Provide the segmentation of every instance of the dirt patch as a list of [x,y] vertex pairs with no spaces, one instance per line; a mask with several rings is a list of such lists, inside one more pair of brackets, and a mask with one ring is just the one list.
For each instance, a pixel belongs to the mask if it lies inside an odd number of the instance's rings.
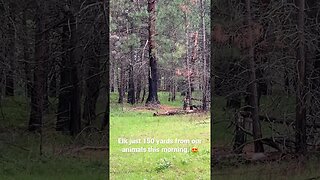
[[136,111],[148,111],[165,112],[170,111],[181,110],[182,108],[175,107],[166,105],[159,105],[155,106],[138,106],[131,109],[131,110]]

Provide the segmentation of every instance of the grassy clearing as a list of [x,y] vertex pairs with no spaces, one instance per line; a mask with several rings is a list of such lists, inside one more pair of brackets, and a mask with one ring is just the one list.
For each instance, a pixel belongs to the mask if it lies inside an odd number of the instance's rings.
[[106,137],[102,134],[98,132],[84,133],[76,138],[74,138],[54,131],[55,116],[54,111],[50,110],[49,114],[44,117],[45,124],[43,130],[43,153],[40,157],[40,134],[28,133],[27,128],[29,113],[29,104],[24,97],[14,97],[12,98],[6,98],[2,99],[0,115],[0,179],[11,180],[43,180],[41,179],[52,180],[59,179],[63,180],[86,179],[105,180],[107,176],[107,171],[106,167],[107,163],[106,156],[106,152],[89,152],[69,153],[68,150],[76,147],[88,145],[95,145],[100,146],[105,145]]
[[[139,179],[210,179],[210,123],[200,123],[204,121],[209,122],[209,114],[195,115],[169,116],[153,117],[153,112],[145,110],[141,111],[132,110],[131,106],[126,105],[122,107],[113,103],[111,107],[110,138],[110,171],[111,179],[128,179],[132,180]],[[118,138],[137,139],[149,138],[160,139],[173,139],[177,138],[182,139],[199,139],[203,142],[200,144],[142,144],[127,145],[118,143]],[[135,148],[143,147],[148,148],[153,147],[160,148],[186,148],[190,151],[193,146],[199,147],[199,153],[186,152],[175,152],[171,153],[165,152],[128,153],[121,152],[122,148],[132,147]],[[159,95],[160,102],[163,104],[178,107],[182,107],[182,101],[180,98],[175,102],[168,102],[166,93],[161,92]],[[111,94],[111,101],[116,100],[115,94]]]

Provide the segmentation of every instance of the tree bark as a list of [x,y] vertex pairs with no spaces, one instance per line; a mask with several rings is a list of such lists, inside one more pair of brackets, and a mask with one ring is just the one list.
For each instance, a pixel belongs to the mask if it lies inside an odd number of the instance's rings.
[[72,136],[80,132],[81,126],[81,120],[80,97],[80,93],[78,71],[77,62],[78,58],[77,56],[78,52],[79,54],[77,45],[78,41],[77,31],[76,24],[76,18],[74,14],[74,9],[78,7],[76,3],[75,4],[71,3],[71,8],[65,12],[68,20],[68,23],[63,26],[63,41],[62,43],[65,53],[62,59],[61,81],[59,99],[58,109],[57,124],[57,131],[69,132]]
[[99,95],[101,80],[100,74],[98,73],[100,70],[100,58],[94,55],[96,54],[100,54],[99,50],[97,48],[99,47],[90,47],[87,53],[87,63],[88,61],[86,77],[85,96],[84,109],[83,114],[83,118],[85,121],[87,126],[91,125],[92,123],[96,118],[96,105]]
[[[81,100],[80,91],[80,86],[78,68],[79,56],[78,58],[79,50],[78,52],[79,47],[77,47],[78,43],[78,36],[76,24],[76,18],[74,14],[71,14],[70,19],[71,30],[70,49],[74,49],[70,51],[69,50],[70,56],[69,54],[71,63],[72,62],[71,76],[72,84],[71,82],[72,87],[71,106],[71,116],[70,121],[71,119],[70,125],[70,129],[71,135],[74,135],[80,132],[81,128],[81,107],[80,98]],[[77,4],[75,2],[74,8],[77,8]]]
[[35,17],[36,21],[35,45],[35,60],[34,77],[31,96],[31,109],[29,123],[29,130],[31,131],[40,130],[42,126],[42,121],[44,110],[44,105],[45,83],[45,67],[47,48],[48,45],[45,41],[46,33],[41,33],[45,29],[46,17],[44,13],[46,8],[45,3],[41,1],[37,3],[37,8]]
[[206,53],[206,43],[205,20],[204,18],[205,14],[205,10],[204,6],[205,0],[200,0],[201,11],[201,15],[202,31],[202,51],[203,69],[203,79],[202,92],[203,90],[202,97],[202,106],[203,110],[207,110],[207,102],[208,96],[207,98],[208,84],[207,72]]
[[135,55],[136,57],[136,52],[133,52],[133,47],[129,48],[131,49],[131,53],[132,53],[130,61],[132,61],[129,64],[129,71],[128,76],[129,74],[128,80],[129,78],[128,83],[128,94],[127,103],[131,104],[135,104],[135,99],[136,101],[135,94],[134,78],[134,74],[133,61],[134,63],[136,59]]
[[160,104],[159,100],[158,99],[158,93],[157,95],[158,89],[158,72],[157,65],[156,50],[155,37],[156,31],[155,33],[156,19],[156,0],[148,0],[149,23],[148,29],[149,33],[148,39],[149,45],[149,61],[150,65],[148,81],[149,83],[149,92],[148,97],[146,103],[146,105],[155,105]]
[[[92,33],[94,34],[92,38],[93,39],[89,38],[88,48],[86,52],[86,71],[85,80],[86,84],[85,89],[85,100],[84,105],[83,118],[85,121],[87,126],[91,125],[96,118],[96,106],[100,91],[101,80],[100,69],[100,58],[102,42],[102,38],[98,35],[102,33],[103,27],[98,23],[94,23],[95,19],[98,14],[98,10],[95,9],[88,15],[94,24],[93,25],[93,29]],[[93,3],[93,1],[89,1],[88,3]],[[91,24],[86,25],[90,26]]]
[[185,101],[186,101],[184,106],[188,104],[191,111],[193,109],[192,102],[192,89],[191,78],[191,74],[192,68],[190,68],[189,55],[189,38],[188,25],[187,12],[185,12],[185,27],[186,45],[186,57],[185,55],[186,60],[187,78],[187,92]]
[[137,76],[137,80],[136,87],[137,85],[136,90],[136,97],[135,95],[136,99],[136,102],[140,102],[141,97],[142,83],[141,77],[142,79],[142,77],[139,73]]
[[[7,58],[9,66],[8,70],[6,74],[5,87],[5,95],[8,96],[14,96],[14,70],[15,52],[15,29],[12,21],[8,21],[8,33],[7,31],[8,37],[7,54]],[[12,3],[11,2],[9,6],[10,8],[10,16],[13,20],[14,19],[14,15],[13,8],[14,8]]]
[[30,63],[29,49],[28,40],[29,32],[28,34],[27,19],[27,12],[25,9],[23,12],[23,21],[22,19],[24,35],[23,42],[23,53],[25,69],[25,73],[26,77],[25,82],[25,92],[26,96],[30,97],[31,96],[32,82],[32,77]]
[[[110,93],[108,90],[105,98],[106,100],[106,107],[102,123],[101,130],[103,130],[106,126],[109,130],[109,113],[110,97]],[[104,0],[102,5],[104,21],[103,23],[104,25],[104,30],[107,35],[109,35],[109,17],[107,13],[107,8],[109,8],[109,1],[105,0]],[[110,75],[109,77],[110,63],[110,59],[108,55],[106,58],[106,77],[109,81]],[[106,50],[109,50],[109,38],[107,38],[106,41]],[[109,145],[109,138],[107,138],[107,145]],[[107,137],[109,137],[109,131],[107,131]],[[107,86],[110,87],[110,85],[111,84],[107,83]],[[107,165],[108,167],[106,168],[109,168],[109,165]],[[109,149],[108,150],[109,152]]]
[[307,150],[306,135],[306,95],[305,74],[306,74],[305,70],[306,66],[305,51],[305,45],[304,26],[305,20],[304,22],[305,15],[304,11],[305,7],[305,0],[296,0],[295,3],[299,10],[298,11],[297,17],[298,35],[299,42],[297,47],[296,48],[296,61],[297,73],[296,71],[297,77],[297,81],[296,86],[297,84],[296,97],[296,148],[296,152],[300,154],[305,154]]
[[56,97],[57,93],[57,72],[56,63],[53,63],[50,75],[49,88],[48,96],[51,97]]
[[263,144],[260,139],[262,138],[261,126],[259,118],[258,99],[257,85],[256,72],[256,66],[254,57],[254,49],[253,34],[252,27],[251,6],[251,0],[246,0],[247,19],[248,27],[248,40],[250,44],[249,51],[249,58],[250,78],[249,86],[250,96],[250,100],[249,102],[253,124],[254,151],[257,152],[264,152],[264,149]]
[[118,103],[122,104],[124,102],[125,90],[125,74],[124,63],[122,60],[120,63],[120,75],[118,75],[118,92],[119,94]]

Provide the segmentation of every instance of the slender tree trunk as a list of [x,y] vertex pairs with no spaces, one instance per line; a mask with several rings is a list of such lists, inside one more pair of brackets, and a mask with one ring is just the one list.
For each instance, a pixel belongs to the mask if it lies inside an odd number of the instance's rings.
[[146,105],[155,105],[160,104],[159,100],[158,99],[158,93],[157,95],[158,89],[158,71],[157,66],[156,49],[155,38],[156,30],[155,32],[156,20],[156,0],[148,0],[149,23],[148,31],[149,31],[148,41],[149,43],[149,60],[150,66],[148,79],[149,83],[149,92],[148,97],[146,103]]
[[[9,66],[8,70],[6,74],[6,78],[5,83],[6,81],[5,88],[5,95],[8,96],[14,96],[14,70],[15,52],[15,29],[12,21],[9,21],[8,24],[8,42],[9,40],[7,47],[7,58]],[[12,5],[10,3],[10,15],[12,19],[14,14]]]
[[144,102],[145,97],[146,93],[146,85],[144,83],[143,87],[143,91],[141,101],[141,103]]
[[[71,34],[70,45],[70,49],[74,49],[70,51],[69,50],[70,56],[70,60],[72,63],[71,75],[72,85],[71,109],[71,116],[70,129],[71,135],[74,135],[80,132],[81,128],[81,105],[80,101],[81,97],[80,92],[80,85],[78,68],[79,56],[78,56],[80,52],[79,53],[78,40],[78,32],[76,22],[77,24],[76,18],[74,14],[71,14],[70,18]],[[76,2],[73,6],[74,8],[78,8],[77,3]]]
[[60,77],[60,83],[58,110],[56,129],[58,131],[68,132],[70,128],[70,111],[71,103],[70,105],[71,89],[71,74],[70,65],[71,67],[70,61],[67,54],[68,44],[69,39],[68,36],[69,33],[68,24],[64,24],[62,32],[62,38],[61,36],[62,42],[62,51],[64,51],[64,53],[62,56],[61,60]]
[[23,30],[25,34],[24,33],[23,44],[23,48],[24,66],[25,64],[24,68],[26,77],[25,84],[25,92],[26,96],[30,97],[31,95],[32,82],[31,79],[32,76],[31,75],[30,58],[29,53],[28,36],[29,36],[27,24],[27,12],[25,9],[23,12],[23,21],[22,19],[23,25]]
[[187,78],[187,93],[185,101],[186,101],[184,107],[185,105],[185,107],[189,105],[190,110],[194,109],[193,108],[192,103],[192,96],[191,79],[191,74],[190,72],[192,71],[190,67],[189,56],[189,38],[188,25],[187,12],[185,12],[185,27],[186,45],[186,60]]
[[[100,86],[101,82],[101,78],[99,73],[100,69],[100,61],[99,57],[95,56],[96,53],[99,53],[95,47],[91,47],[87,53],[88,58],[87,59],[88,63],[87,68],[86,80],[85,93],[85,100],[84,105],[83,118],[85,121],[87,126],[91,125],[92,123],[96,118],[96,105],[99,95]],[[98,41],[97,39],[96,42]]]
[[132,61],[129,64],[129,71],[128,76],[129,74],[128,81],[128,94],[127,103],[131,104],[135,104],[135,99],[136,101],[135,94],[134,77],[134,73],[133,64],[136,60],[136,52],[134,52],[133,47],[129,48],[131,49],[131,53],[132,53],[130,61]]
[[142,80],[141,79],[142,77],[139,73],[137,76],[137,80],[136,87],[137,85],[136,94],[136,102],[140,102],[141,96],[140,97],[141,93],[142,87],[141,88],[142,84]]
[[243,145],[246,141],[246,136],[244,131],[242,130],[245,129],[245,118],[239,113],[235,113],[235,127],[236,125],[235,132],[234,141],[233,150],[235,153],[240,154],[242,153],[243,147],[242,147]]
[[287,95],[288,97],[291,93],[290,88],[289,77],[289,73],[286,65],[287,63],[285,60],[284,65],[285,68],[284,73],[284,88]]
[[56,65],[54,62],[51,70],[49,85],[49,94],[48,92],[49,97],[56,97],[57,93],[57,70]]
[[257,85],[256,72],[256,66],[254,57],[254,47],[253,36],[252,27],[251,6],[251,0],[246,0],[247,19],[248,27],[248,41],[250,42],[249,53],[249,57],[250,77],[249,88],[250,96],[250,100],[249,104],[251,107],[251,115],[253,123],[254,148],[255,152],[264,152],[264,149],[263,144],[260,139],[262,138],[261,126],[259,118],[258,99]]
[[[44,33],[44,50],[45,52],[43,57],[45,65],[46,63],[47,65],[45,67],[43,76],[44,80],[44,84],[43,95],[44,96],[43,101],[44,113],[48,113],[49,106],[49,102],[48,81],[48,77],[49,73],[48,73],[50,70],[51,65],[52,67],[52,62],[48,62],[50,61],[50,56],[49,58],[50,53],[49,44],[50,43],[48,39],[49,39],[49,35],[48,33]],[[44,25],[44,29],[47,29],[46,25],[45,27]]]
[[114,92],[115,90],[115,82],[116,84],[115,77],[115,73],[114,66],[112,62],[110,62],[111,77],[109,82],[111,83],[110,86],[110,92]]
[[124,102],[125,90],[125,74],[124,63],[122,60],[120,63],[120,75],[117,77],[119,77],[118,86],[118,90],[119,96],[118,103],[122,104]]
[[202,97],[202,106],[203,110],[207,110],[207,99],[208,99],[207,95],[208,87],[207,73],[206,52],[206,43],[205,20],[204,18],[205,14],[205,10],[204,6],[205,0],[200,0],[201,9],[201,13],[202,31],[202,50],[203,68],[203,79],[202,92],[203,90]]
[[135,104],[135,94],[134,79],[134,75],[133,71],[134,73],[133,67],[131,64],[129,67],[129,75],[128,90],[128,100],[127,102],[131,104]]
[[44,10],[46,6],[44,2],[39,2],[37,7],[35,19],[36,19],[36,23],[35,44],[35,60],[34,77],[31,96],[31,109],[29,123],[29,130],[31,131],[40,130],[42,126],[42,121],[44,110],[44,104],[45,82],[45,65],[47,49],[46,47],[48,46],[45,41],[46,33],[42,33],[45,27],[45,19]]
[[176,81],[174,75],[173,77],[172,90],[172,92],[171,101],[175,101],[176,99],[176,89],[177,89],[176,85]]
[[296,152],[301,154],[305,154],[307,150],[306,135],[306,104],[305,73],[306,75],[305,68],[306,68],[305,49],[304,25],[305,22],[304,20],[305,12],[304,14],[305,4],[305,0],[296,0],[296,6],[299,8],[298,13],[297,19],[298,31],[298,36],[299,42],[296,50],[297,54],[296,58],[297,76],[297,81],[296,86],[297,84],[296,99]]

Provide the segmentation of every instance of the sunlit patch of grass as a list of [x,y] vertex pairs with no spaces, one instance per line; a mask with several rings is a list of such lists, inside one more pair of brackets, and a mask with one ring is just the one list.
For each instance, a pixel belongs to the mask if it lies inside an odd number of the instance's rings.
[[[189,179],[210,179],[210,123],[200,123],[198,122],[209,121],[209,114],[199,115],[160,116],[154,117],[151,110],[139,111],[131,110],[131,106],[126,104],[122,105],[111,105],[110,134],[110,171],[111,179]],[[177,138],[184,139],[201,139],[203,143],[199,144],[141,144],[127,145],[118,143],[118,138],[137,139],[143,139],[148,137],[158,139],[173,139]],[[132,147],[159,148],[161,152],[134,153],[125,153],[121,152],[122,148],[127,148]],[[167,101],[167,94],[163,92],[159,93],[160,104],[168,106],[182,107],[182,101],[171,102]],[[176,147],[189,149],[187,153],[181,152],[176,152],[170,153],[161,151],[161,148],[176,148]],[[200,149],[198,153],[189,152],[194,145]]]

